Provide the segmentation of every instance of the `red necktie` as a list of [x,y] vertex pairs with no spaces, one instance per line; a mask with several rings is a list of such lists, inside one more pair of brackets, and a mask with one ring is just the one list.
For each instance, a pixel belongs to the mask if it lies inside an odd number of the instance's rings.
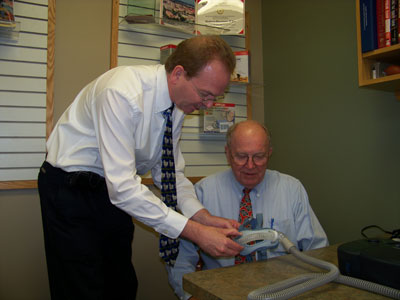
[[[252,218],[252,207],[251,203],[250,194],[251,189],[244,188],[243,191],[244,194],[240,204],[239,215],[238,222],[241,224]],[[236,257],[235,255],[235,264],[240,264],[245,262],[246,260],[246,256],[237,255]],[[251,224],[249,223],[244,227],[251,229]]]

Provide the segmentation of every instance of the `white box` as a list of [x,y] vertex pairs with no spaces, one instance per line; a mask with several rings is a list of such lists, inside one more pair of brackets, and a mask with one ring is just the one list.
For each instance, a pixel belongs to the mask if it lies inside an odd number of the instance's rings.
[[213,28],[217,28],[221,30],[220,34],[225,35],[245,35],[245,0],[197,0],[195,8],[195,18],[197,26],[197,32],[201,34],[207,34],[209,29],[206,27]]
[[249,83],[249,51],[236,51],[238,52],[234,52],[234,53],[236,57],[236,67],[231,77],[231,81],[234,82]]
[[227,132],[228,128],[235,123],[235,104],[231,103],[214,103],[212,107],[203,111],[204,114],[203,119],[203,129],[204,133],[223,133]]

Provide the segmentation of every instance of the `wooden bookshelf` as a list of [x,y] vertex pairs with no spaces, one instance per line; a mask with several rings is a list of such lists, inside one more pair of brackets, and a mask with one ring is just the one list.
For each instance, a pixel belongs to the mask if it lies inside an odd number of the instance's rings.
[[362,53],[361,40],[360,6],[360,0],[356,0],[356,11],[357,33],[357,43],[358,65],[358,79],[360,87],[365,87],[380,90],[394,92],[400,102],[400,74],[391,75],[374,79],[372,76],[372,67],[375,62],[382,62],[400,65],[400,44],[393,45],[389,47],[381,48],[368,52]]

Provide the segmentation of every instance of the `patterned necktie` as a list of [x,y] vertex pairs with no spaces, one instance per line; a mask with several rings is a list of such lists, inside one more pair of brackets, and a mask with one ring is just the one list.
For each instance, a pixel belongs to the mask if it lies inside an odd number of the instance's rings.
[[[173,150],[172,123],[172,113],[174,106],[173,104],[170,108],[163,112],[163,115],[166,120],[166,124],[163,141],[161,163],[162,161],[161,172],[161,194],[163,202],[169,207],[176,210],[177,202],[176,188],[175,169]],[[160,257],[170,266],[174,266],[178,253],[179,239],[173,239],[161,234],[160,237]]]
[[[241,225],[247,221],[249,221],[253,218],[252,207],[250,196],[250,193],[251,189],[245,188],[244,187],[243,192],[244,194],[240,204],[239,215],[238,221]],[[254,254],[253,253],[246,256],[239,255],[235,256],[235,264],[239,264],[243,263],[247,261],[251,261],[255,260]],[[251,226],[250,222],[249,222],[243,227],[251,229]]]

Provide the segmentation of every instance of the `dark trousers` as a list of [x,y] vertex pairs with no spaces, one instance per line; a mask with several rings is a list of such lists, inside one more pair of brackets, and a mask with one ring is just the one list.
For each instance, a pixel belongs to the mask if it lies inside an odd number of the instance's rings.
[[131,246],[133,238],[134,228],[131,217],[110,202],[104,178],[94,173],[88,172],[66,172],[45,162],[41,167],[38,179],[38,185],[41,205],[46,257],[49,279],[51,296],[51,300],[80,299],[90,300],[95,299],[113,300],[126,299],[135,299],[137,288],[137,278],[131,260],[132,251]]

